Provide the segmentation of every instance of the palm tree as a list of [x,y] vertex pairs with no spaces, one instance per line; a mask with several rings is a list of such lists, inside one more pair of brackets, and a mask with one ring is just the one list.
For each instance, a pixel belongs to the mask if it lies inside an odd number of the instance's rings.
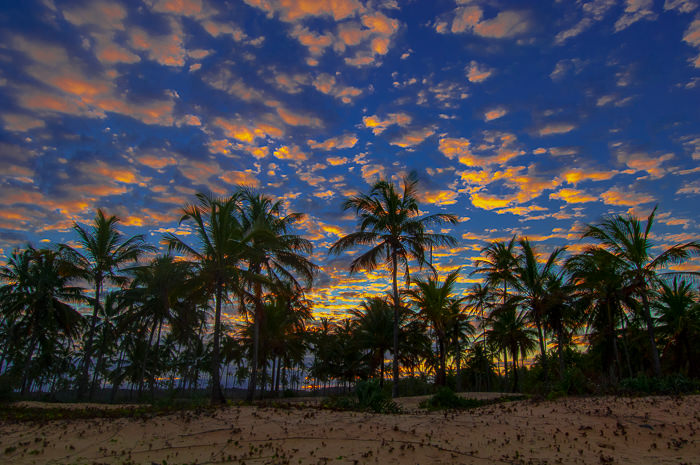
[[463,299],[454,299],[455,286],[460,272],[460,268],[447,275],[443,283],[440,283],[437,277],[429,277],[424,280],[415,280],[415,288],[405,292],[418,310],[418,315],[433,331],[437,339],[438,363],[436,382],[437,386],[444,386],[446,381],[446,364],[447,348],[449,337],[448,331],[457,324],[455,320],[459,314],[459,306]]
[[[487,319],[486,314],[486,310],[493,307],[493,294],[491,288],[487,285],[483,285],[480,283],[475,283],[469,290],[465,299],[465,303],[472,308],[472,314],[478,315],[479,321],[479,325],[481,329],[481,341],[475,341],[474,346],[480,344],[484,357],[476,357],[483,362],[483,371],[479,369],[479,373],[486,373],[486,389],[489,390],[489,385],[488,366],[486,354],[487,350],[486,337]],[[479,377],[479,386],[481,380]]]
[[249,189],[243,189],[241,193],[242,201],[238,211],[245,238],[245,259],[248,264],[248,278],[252,283],[253,290],[254,318],[253,355],[251,375],[247,397],[252,400],[256,391],[259,349],[260,329],[262,321],[265,317],[264,312],[262,288],[264,284],[271,286],[288,285],[295,291],[303,289],[300,280],[310,288],[317,268],[306,256],[311,254],[313,248],[311,242],[292,232],[293,225],[305,217],[299,213],[282,214],[282,200],[275,202],[268,197]]
[[421,216],[417,198],[417,176],[413,173],[403,179],[403,189],[400,194],[395,185],[387,180],[381,180],[375,183],[368,194],[359,194],[345,200],[343,210],[353,210],[359,219],[359,230],[342,237],[330,248],[329,253],[338,254],[357,246],[371,246],[370,250],[363,253],[351,262],[350,272],[354,273],[362,269],[373,271],[381,262],[391,269],[394,311],[393,345],[394,351],[392,397],[398,397],[399,359],[399,323],[401,303],[398,289],[397,276],[399,267],[403,268],[407,283],[410,282],[409,261],[414,259],[420,267],[426,265],[425,254],[426,247],[452,246],[457,243],[451,236],[426,232],[426,227],[445,223],[457,224],[457,217],[449,214],[438,214]]
[[215,307],[211,363],[211,403],[216,404],[224,404],[225,400],[220,382],[220,350],[222,305],[224,301],[233,275],[237,274],[237,268],[242,257],[242,228],[236,217],[238,202],[238,196],[218,198],[210,194],[197,193],[198,204],[189,204],[184,207],[180,223],[187,222],[192,224],[195,235],[199,242],[197,248],[189,245],[177,236],[171,233],[164,235],[164,241],[168,246],[169,251],[175,250],[188,256],[193,259],[197,267],[196,272],[204,286],[208,289],[208,295],[214,297]]
[[628,297],[624,289],[623,267],[621,262],[613,257],[606,251],[598,247],[589,247],[581,253],[567,259],[565,267],[569,275],[570,284],[574,287],[573,304],[582,310],[588,328],[593,330],[593,336],[595,340],[601,343],[603,350],[602,369],[608,368],[610,381],[614,383],[616,377],[614,369],[617,365],[617,376],[622,374],[622,365],[618,345],[618,327],[624,317],[624,306]]
[[652,361],[653,372],[656,377],[661,376],[661,368],[655,333],[655,322],[650,310],[649,294],[659,281],[661,275],[681,276],[699,273],[687,272],[659,272],[670,265],[681,263],[700,252],[700,241],[692,241],[675,245],[654,256],[650,254],[655,245],[649,236],[657,207],[648,216],[646,226],[642,227],[640,220],[630,214],[626,216],[618,215],[605,218],[600,224],[587,226],[582,237],[596,239],[608,253],[623,264],[625,276],[629,290],[639,296],[642,302],[641,310],[646,326]]
[[516,287],[519,292],[520,299],[526,308],[531,320],[535,323],[541,354],[545,383],[548,383],[548,369],[546,349],[546,336],[543,324],[547,314],[551,300],[547,287],[556,276],[555,269],[557,261],[566,248],[556,248],[549,256],[544,264],[540,265],[536,251],[525,237],[519,240],[521,252],[518,258],[514,274]]
[[369,367],[372,374],[379,368],[380,378],[380,386],[384,386],[385,360],[385,353],[393,348],[393,310],[386,298],[374,297],[363,301],[359,310],[351,310],[351,314],[355,317],[355,336],[360,347],[369,351]]
[[101,301],[101,293],[106,280],[118,285],[124,284],[127,280],[119,271],[127,262],[135,262],[145,253],[156,249],[145,243],[144,235],[136,235],[126,239],[117,228],[117,224],[120,220],[115,216],[105,217],[104,212],[99,209],[92,225],[85,228],[74,221],[73,229],[78,235],[79,250],[66,244],[59,244],[59,250],[66,259],[81,271],[82,277],[94,284],[94,297],[93,310],[86,339],[78,384],[78,398],[82,400],[88,387],[90,366],[92,361],[93,343]]
[[664,352],[664,358],[672,359],[673,364],[686,374],[692,376],[700,371],[691,360],[696,360],[698,335],[700,337],[700,305],[697,292],[693,291],[690,283],[674,279],[671,285],[662,282],[658,298],[654,303],[653,307],[659,316],[659,335],[667,342]]
[[43,249],[37,250],[30,246],[23,251],[14,251],[7,264],[0,269],[0,278],[7,283],[0,290],[3,313],[15,319],[17,333],[27,339],[17,357],[23,358],[23,367],[21,371],[21,394],[26,394],[30,386],[29,377],[36,349],[45,354],[53,352],[57,335],[62,334],[70,342],[79,332],[83,318],[81,314],[69,304],[86,302],[82,288],[68,285],[75,277],[73,268],[67,266],[55,251]]
[[502,305],[505,305],[508,297],[508,285],[514,282],[514,269],[516,268],[517,262],[514,251],[516,238],[514,235],[507,243],[502,241],[496,241],[482,249],[481,254],[485,257],[475,261],[475,269],[471,274],[482,274],[486,276],[486,285],[490,288],[495,289],[502,286],[503,290],[502,295]]
[[[184,302],[191,287],[192,276],[191,272],[192,264],[186,261],[178,261],[169,254],[157,256],[146,265],[133,267],[128,270],[133,278],[130,288],[124,292],[127,301],[131,303],[131,310],[128,316],[143,327],[149,328],[148,353],[158,356],[160,349],[162,325],[171,323],[175,317],[176,308]],[[151,345],[156,334],[155,349],[150,353]],[[160,368],[160,360],[154,360],[155,368]],[[143,359],[143,370],[145,374],[147,360]],[[150,384],[153,388],[153,379]]]
[[489,340],[501,350],[505,350],[511,353],[513,363],[512,367],[513,381],[512,391],[516,393],[518,386],[518,371],[517,367],[518,353],[524,359],[529,351],[535,348],[535,332],[528,327],[528,320],[526,312],[518,312],[515,306],[508,305],[500,312],[495,317],[492,321],[492,326],[488,333]]

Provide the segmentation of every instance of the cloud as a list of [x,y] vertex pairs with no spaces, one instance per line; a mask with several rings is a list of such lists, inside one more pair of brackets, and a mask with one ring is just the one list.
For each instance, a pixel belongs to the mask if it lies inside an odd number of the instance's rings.
[[12,48],[21,52],[32,60],[25,68],[25,72],[45,86],[23,83],[17,84],[16,95],[18,104],[25,109],[51,113],[60,113],[93,118],[105,118],[107,112],[117,113],[134,118],[146,124],[173,125],[174,94],[168,91],[165,98],[131,100],[124,94],[118,91],[115,81],[117,74],[108,70],[102,73],[94,71],[84,72],[85,65],[75,57],[70,57],[63,47],[15,36],[12,41]]
[[615,170],[597,171],[589,169],[579,168],[568,168],[561,172],[560,178],[566,182],[575,186],[582,181],[600,181],[609,180],[619,173]]
[[219,177],[227,184],[238,186],[246,186],[254,188],[259,187],[259,181],[256,177],[254,172],[251,170],[240,171],[236,170],[227,171]]
[[361,167],[361,174],[363,178],[368,184],[372,184],[381,178],[385,178],[385,170],[383,165],[375,164],[366,164]]
[[486,121],[490,121],[503,117],[506,113],[507,115],[507,111],[505,108],[501,107],[497,107],[487,111],[484,114],[484,120]]
[[148,2],[154,12],[163,13],[184,16],[195,18],[201,18],[206,16],[203,11],[202,2],[201,0],[162,0],[152,1],[152,0]]
[[657,18],[657,14],[652,11],[653,5],[653,0],[626,0],[625,9],[623,15],[615,22],[614,29],[616,33],[627,28],[636,22],[643,20],[654,20]]
[[317,142],[314,140],[308,140],[307,142],[310,147],[314,149],[319,149],[323,150],[328,151],[336,149],[342,149],[351,148],[355,146],[358,140],[357,136],[353,134],[348,133],[341,136],[329,138],[322,142]]
[[390,144],[404,148],[412,147],[417,145],[424,141],[427,138],[435,133],[434,129],[430,127],[425,128],[418,128],[414,129],[404,132],[390,142]]
[[280,20],[287,22],[294,22],[307,17],[311,17],[328,16],[337,21],[350,17],[364,10],[364,8],[361,3],[355,0],[331,0],[322,2],[315,0],[243,0],[249,5],[260,9],[267,12],[268,16],[278,16]]
[[669,153],[659,156],[651,156],[645,152],[626,150],[628,149],[619,149],[616,154],[618,162],[622,163],[636,171],[643,171],[648,172],[652,179],[656,179],[664,176],[667,172],[667,170],[661,166],[664,162],[674,158],[674,154]]
[[628,206],[632,207],[647,203],[653,202],[656,200],[650,195],[641,193],[637,193],[632,190],[627,190],[623,191],[618,188],[612,188],[600,194],[605,204],[609,205],[624,206]]
[[366,116],[362,118],[363,123],[366,128],[370,128],[375,135],[379,135],[388,127],[395,124],[404,127],[410,124],[412,120],[411,116],[405,113],[390,113],[386,118],[382,118],[376,115]]
[[353,99],[362,94],[362,90],[358,88],[350,86],[344,86],[337,83],[335,77],[326,73],[320,73],[313,82],[313,85],[319,92],[333,96],[339,99],[344,103],[351,103]]
[[302,161],[308,159],[308,157],[305,153],[301,151],[299,147],[295,145],[289,146],[284,145],[280,147],[273,152],[273,155],[277,158],[281,160],[285,160]]
[[473,143],[469,139],[463,138],[441,138],[439,142],[438,150],[444,154],[448,159],[456,159],[465,166],[474,167],[482,167],[486,165],[503,164],[516,157],[526,153],[517,147],[517,141],[514,135],[509,133],[492,131],[484,131],[481,136],[481,139]]
[[700,195],[700,181],[692,181],[690,182],[686,182],[682,184],[680,188],[676,192],[676,194],[696,195]]
[[592,26],[596,22],[602,20],[610,9],[616,5],[617,0],[594,0],[583,3],[577,2],[581,7],[583,11],[583,17],[573,26],[556,34],[555,39],[555,44],[560,45],[570,38],[577,36]]
[[426,203],[440,206],[447,205],[452,205],[457,202],[458,192],[451,190],[426,190],[422,192],[419,200]]
[[[471,33],[482,37],[491,38],[513,38],[527,33],[531,28],[531,22],[528,13],[523,11],[509,10],[498,12],[495,17],[488,19],[484,19],[482,10],[479,6],[471,5],[463,7],[458,7],[454,12],[450,28],[450,32],[455,33]],[[440,33],[447,32],[447,23],[439,21],[436,25],[436,31]]]
[[577,58],[572,59],[563,59],[558,61],[555,66],[553,70],[550,74],[550,78],[554,81],[559,81],[563,79],[567,74],[571,73],[575,74],[579,74],[583,69],[586,66],[587,62]]
[[698,8],[698,2],[695,0],[665,0],[664,6],[664,10],[674,10],[680,13],[689,13],[693,11]]
[[549,196],[550,199],[558,199],[563,201],[567,203],[582,203],[593,202],[599,199],[581,190],[568,188],[563,188],[556,192],[551,193]]
[[44,121],[29,115],[14,113],[7,113],[0,115],[3,121],[3,125],[6,130],[14,132],[26,132],[33,129],[44,127],[45,125]]
[[[700,17],[696,17],[685,32],[682,40],[686,42],[696,48],[700,49]],[[700,68],[700,53],[698,56],[691,60],[691,62],[696,68]]]
[[278,138],[284,134],[284,130],[278,126],[269,122],[263,121],[259,121],[255,122],[251,121],[246,122],[241,119],[229,119],[218,117],[212,121],[212,125],[221,129],[226,137],[232,138],[252,145],[257,138],[263,138],[267,137]]
[[323,124],[319,118],[305,115],[300,113],[296,113],[286,109],[282,106],[278,106],[276,110],[281,119],[287,124],[291,126],[305,126],[319,128],[323,126]]
[[484,81],[490,77],[493,73],[493,70],[484,65],[480,64],[473,60],[469,64],[465,69],[467,76],[468,80],[473,83],[479,83]]
[[540,136],[554,135],[559,134],[564,134],[569,132],[575,129],[576,127],[575,125],[568,123],[558,122],[560,123],[550,123],[546,124],[538,129],[537,132]]

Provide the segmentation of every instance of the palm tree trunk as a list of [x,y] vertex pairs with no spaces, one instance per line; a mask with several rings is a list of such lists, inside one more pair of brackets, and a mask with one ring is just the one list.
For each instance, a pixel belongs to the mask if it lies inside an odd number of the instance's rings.
[[400,303],[397,282],[397,270],[398,266],[397,259],[397,255],[395,251],[393,251],[392,256],[393,267],[392,272],[392,279],[394,299],[394,316],[393,339],[393,359],[392,364],[393,372],[392,397],[395,398],[399,396],[399,307]]
[[29,386],[27,382],[28,380],[30,368],[32,363],[32,359],[38,340],[36,337],[33,337],[29,352],[22,372],[21,395],[23,396],[27,394]]
[[459,392],[462,390],[462,385],[461,364],[461,346],[459,340],[459,335],[457,335],[456,340],[456,391]]
[[564,379],[565,365],[563,349],[563,340],[564,338],[563,329],[561,325],[557,328],[557,332],[558,346],[557,348],[559,361],[560,381]]
[[255,295],[254,328],[253,343],[252,366],[247,395],[247,400],[251,402],[254,398],[255,392],[257,385],[259,349],[260,323],[260,319],[262,315],[262,288],[260,283],[254,283]]
[[445,346],[443,338],[439,337],[438,340],[438,348],[439,366],[437,380],[437,386],[445,386],[446,382],[446,365]]
[[549,382],[548,373],[548,367],[546,350],[544,341],[545,337],[543,333],[540,318],[536,316],[535,321],[538,333],[538,338],[541,354],[544,379],[545,389],[548,389]]
[[98,274],[95,281],[95,300],[91,322],[85,347],[85,351],[82,363],[81,375],[79,380],[77,396],[78,400],[83,400],[88,389],[89,371],[92,354],[92,346],[96,325],[98,312],[100,304],[100,296],[102,281],[102,275]]
[[513,393],[517,392],[518,384],[518,377],[517,356],[517,346],[513,352],[513,370],[512,368],[513,376],[513,382],[512,391]]
[[646,292],[642,292],[643,314],[647,327],[647,332],[649,339],[652,362],[652,367],[654,372],[654,376],[658,378],[661,376],[661,371],[660,358],[655,339],[655,329],[653,320],[651,316],[649,303]]
[[211,403],[215,405],[218,404],[225,404],[226,400],[221,389],[220,380],[220,352],[221,314],[221,309],[223,294],[223,284],[220,278],[217,278],[215,304],[215,315],[212,356],[211,379]]
[[152,343],[155,332],[157,322],[154,322],[153,327],[151,328],[148,342],[141,366],[141,375],[140,375],[138,391],[139,397],[141,396],[143,389],[144,382],[147,362],[148,361],[148,357]]

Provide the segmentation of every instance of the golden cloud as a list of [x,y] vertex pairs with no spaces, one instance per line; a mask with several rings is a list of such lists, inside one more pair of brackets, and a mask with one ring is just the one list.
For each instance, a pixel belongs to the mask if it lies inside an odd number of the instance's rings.
[[626,191],[619,190],[618,188],[612,188],[607,191],[603,192],[601,196],[605,204],[609,205],[624,206],[636,206],[647,203],[653,202],[655,198],[647,194],[639,193],[630,190]]
[[[310,147],[314,149],[321,149],[327,151],[335,149],[342,149],[351,148],[355,146],[358,140],[357,136],[353,134],[343,134],[345,135],[330,138],[322,142],[317,142],[314,140],[308,140],[307,142]],[[347,162],[347,159],[344,160]]]
[[565,123],[550,123],[538,129],[538,135],[543,136],[557,134],[562,134],[567,133],[571,131],[577,127],[573,124]]
[[558,191],[551,193],[549,196],[550,199],[558,199],[563,201],[567,203],[580,203],[593,202],[599,199],[581,190],[574,189],[568,188],[563,188]]
[[501,107],[497,107],[497,108],[492,109],[485,112],[484,117],[484,121],[489,121],[500,118],[507,114],[507,110],[505,108]]

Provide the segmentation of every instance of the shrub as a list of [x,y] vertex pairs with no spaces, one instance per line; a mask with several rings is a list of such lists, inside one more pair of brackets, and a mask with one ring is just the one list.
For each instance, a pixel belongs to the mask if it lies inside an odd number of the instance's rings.
[[619,389],[621,393],[630,395],[639,394],[683,394],[696,392],[700,390],[700,380],[689,379],[679,374],[657,378],[649,377],[642,375],[632,378],[627,378],[622,380],[619,385]]
[[458,396],[448,387],[441,387],[433,396],[420,403],[420,407],[430,409],[465,409],[477,407],[485,404],[485,402],[470,398],[463,398]]

